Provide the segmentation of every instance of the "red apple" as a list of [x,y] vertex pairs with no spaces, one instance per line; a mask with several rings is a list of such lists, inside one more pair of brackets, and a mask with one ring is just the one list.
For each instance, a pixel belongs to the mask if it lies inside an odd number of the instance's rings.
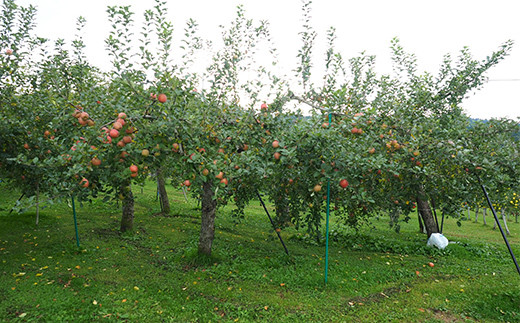
[[342,188],[344,188],[348,187],[349,184],[347,180],[346,179],[342,179],[339,184]]
[[116,121],[115,123],[114,121],[113,127],[114,129],[119,130],[122,128],[123,124],[118,121]]
[[109,132],[109,136],[112,138],[117,138],[119,135],[119,131],[116,129],[111,129]]
[[162,93],[157,96],[157,100],[161,103],[165,103],[167,100],[167,96],[164,94]]
[[80,186],[85,187],[83,188],[87,188],[89,186],[89,182],[86,178],[82,178],[82,180],[80,182]]

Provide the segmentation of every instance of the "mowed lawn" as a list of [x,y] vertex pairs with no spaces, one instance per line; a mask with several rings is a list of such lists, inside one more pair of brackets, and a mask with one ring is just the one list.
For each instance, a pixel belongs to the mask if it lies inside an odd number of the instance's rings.
[[[21,193],[5,184],[0,185],[0,321],[59,322],[119,321],[160,322],[261,321],[282,322],[411,322],[520,321],[520,278],[498,230],[493,230],[492,218],[488,216],[488,225],[465,220],[459,228],[453,218],[446,219],[444,234],[452,243],[443,251],[426,247],[426,236],[419,233],[416,214],[409,223],[401,223],[401,233],[396,233],[388,227],[388,219],[383,216],[357,231],[344,226],[333,218],[331,224],[328,283],[324,285],[325,244],[291,227],[281,233],[290,253],[287,257],[258,200],[251,204],[242,220],[231,218],[232,205],[218,211],[212,259],[197,257],[197,248],[200,214],[196,199],[185,200],[183,194],[172,186],[168,188],[173,211],[169,216],[158,215],[159,210],[154,183],[150,182],[143,188],[133,187],[137,199],[134,234],[119,234],[120,206],[96,201],[77,206],[80,248],[76,246],[72,208],[67,200],[41,209],[40,224],[36,227],[34,207],[23,214],[8,213]],[[511,218],[508,223],[511,233],[509,238],[514,251],[520,256],[520,225]]]

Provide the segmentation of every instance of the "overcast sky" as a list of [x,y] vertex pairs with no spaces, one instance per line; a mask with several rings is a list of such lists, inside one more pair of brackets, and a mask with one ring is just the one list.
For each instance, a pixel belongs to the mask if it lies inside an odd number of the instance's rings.
[[[465,102],[464,107],[469,115],[477,118],[504,117],[515,118],[520,116],[520,23],[517,0],[440,0],[432,1],[410,0],[315,0],[312,6],[313,25],[318,33],[316,53],[318,59],[322,59],[325,49],[326,30],[333,25],[337,30],[337,47],[345,58],[356,56],[363,51],[377,56],[378,71],[391,72],[389,45],[392,37],[398,37],[407,52],[416,53],[420,69],[436,74],[444,54],[450,53],[455,57],[464,46],[468,46],[476,59],[484,59],[508,39],[515,40],[515,45],[511,54],[488,74],[490,82]],[[168,4],[169,14],[177,35],[181,34],[188,18],[193,18],[199,23],[202,36],[211,40],[217,40],[220,34],[218,25],[227,25],[234,17],[236,5],[243,4],[248,18],[263,19],[270,21],[272,37],[278,50],[281,65],[286,67],[288,75],[295,68],[296,56],[300,43],[298,33],[301,29],[301,0],[194,0],[190,1],[170,0]],[[109,31],[106,12],[106,5],[131,5],[139,18],[142,12],[155,4],[153,0],[16,0],[18,4],[25,5],[32,4],[38,8],[37,35],[51,39],[62,38],[70,40],[74,37],[76,17],[82,16],[87,19],[85,38],[89,59],[97,66],[107,66],[108,60],[104,47],[104,41]]]

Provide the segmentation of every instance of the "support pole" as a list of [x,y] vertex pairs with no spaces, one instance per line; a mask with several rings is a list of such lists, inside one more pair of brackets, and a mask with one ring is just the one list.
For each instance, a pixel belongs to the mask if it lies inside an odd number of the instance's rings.
[[492,204],[492,203],[485,188],[481,181],[480,177],[476,174],[479,184],[480,185],[485,196],[489,206],[493,214],[495,221],[497,224],[504,240],[511,256],[516,267],[517,271],[520,276],[520,268],[516,259],[509,243],[500,223],[497,216]]
[[39,180],[36,184],[36,220],[35,224],[38,225],[39,223],[39,213],[40,209],[39,204],[40,197],[39,184]]
[[74,198],[73,196],[71,197],[72,201],[73,214],[75,230],[76,240],[77,247],[79,248],[80,246],[78,231],[77,222],[76,212]]
[[440,231],[441,235],[443,232],[443,228],[445,216],[444,210],[442,213],[441,224]]
[[[329,228],[330,206],[330,178],[328,178],[327,183],[327,192],[326,213],[326,245],[325,264],[324,281],[326,285],[328,281],[328,266],[329,244]],[[332,119],[332,115],[330,112],[328,116],[329,127],[331,127]]]
[[262,199],[260,194],[257,189],[256,193],[270,221],[273,227],[273,228],[277,235],[284,249],[286,254],[289,255],[288,249],[287,248],[280,234],[276,229],[274,222],[271,217],[265,204]]
[[[17,202],[19,202],[25,195],[25,193],[21,193],[23,194],[18,198]],[[9,213],[10,215],[14,209],[16,206],[16,205],[12,207]]]
[[329,225],[330,205],[330,177],[327,182],[327,193],[326,214],[326,245],[325,266],[325,271],[324,276],[325,284],[327,284],[328,278],[328,264],[329,244]]
[[442,235],[442,229],[439,229],[439,225],[438,218],[436,212],[436,207],[434,199],[432,197],[431,201],[432,203],[432,207],[434,215],[435,223],[436,221],[437,231],[440,232]]

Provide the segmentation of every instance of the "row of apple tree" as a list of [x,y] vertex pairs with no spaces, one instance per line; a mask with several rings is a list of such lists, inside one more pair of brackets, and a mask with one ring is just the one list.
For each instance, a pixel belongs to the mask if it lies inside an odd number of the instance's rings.
[[[35,9],[18,6],[11,0],[5,0],[2,13],[1,64],[0,177],[26,194],[25,203],[41,203],[41,196],[52,199],[73,197],[85,201],[94,198],[122,200],[121,231],[132,230],[134,218],[132,185],[141,184],[152,175],[159,181],[163,211],[169,212],[165,184],[168,180],[195,195],[202,203],[199,252],[209,254],[214,236],[214,221],[218,207],[234,202],[236,216],[244,216],[244,207],[261,193],[266,195],[275,207],[278,226],[292,224],[318,236],[329,193],[332,214],[353,227],[380,213],[388,214],[396,227],[400,215],[408,215],[417,208],[429,234],[439,231],[432,214],[431,204],[449,215],[457,215],[463,203],[477,197],[476,177],[480,176],[506,204],[508,195],[516,191],[518,140],[518,125],[508,119],[473,123],[459,106],[469,92],[483,85],[486,71],[505,57],[512,46],[509,41],[483,61],[473,59],[465,49],[456,60],[447,55],[438,75],[418,74],[415,58],[404,51],[397,40],[392,41],[394,74],[378,75],[374,70],[374,57],[364,55],[344,61],[334,48],[334,32],[330,32],[323,85],[312,84],[312,28],[306,25],[298,60],[299,85],[286,81],[256,62],[271,45],[268,25],[247,19],[241,7],[223,36],[222,47],[214,51],[205,73],[199,74],[192,71],[197,52],[207,51],[192,20],[187,24],[180,63],[174,61],[173,28],[168,20],[165,3],[158,1],[155,10],[146,10],[140,39],[132,38],[133,14],[129,7],[109,7],[107,11],[112,27],[106,45],[113,67],[108,73],[88,62],[81,33],[86,21],[78,18],[78,36],[69,44],[62,40],[51,43],[33,34]],[[295,104],[306,110],[305,114],[294,108]],[[160,43],[154,51],[150,49],[153,42]]]

